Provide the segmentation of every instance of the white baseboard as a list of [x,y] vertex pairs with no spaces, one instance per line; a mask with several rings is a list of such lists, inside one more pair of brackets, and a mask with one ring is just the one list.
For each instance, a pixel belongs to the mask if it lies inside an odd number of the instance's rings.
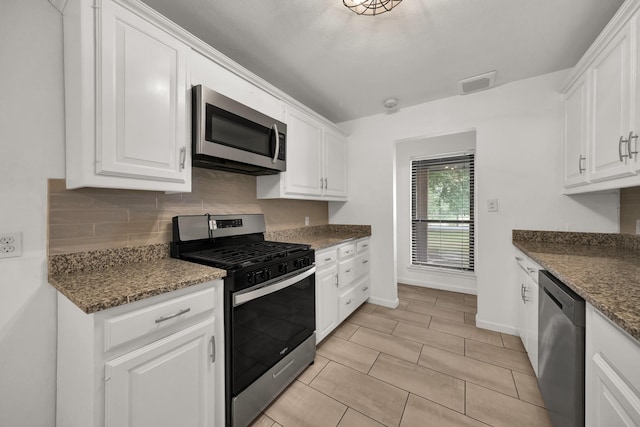
[[402,278],[398,277],[397,282],[403,284],[405,284],[422,287],[436,289],[449,291],[456,292],[473,295],[477,295],[477,289],[473,288],[451,285],[439,283],[430,283],[422,281],[417,281],[412,279],[406,278]]
[[510,325],[502,324],[484,320],[480,319],[476,314],[476,326],[480,328],[487,329],[492,331],[505,333],[518,336],[519,334],[516,328]]
[[368,298],[368,302],[374,304],[382,306],[389,308],[397,308],[399,304],[399,299],[397,298],[393,300],[378,298],[372,296]]

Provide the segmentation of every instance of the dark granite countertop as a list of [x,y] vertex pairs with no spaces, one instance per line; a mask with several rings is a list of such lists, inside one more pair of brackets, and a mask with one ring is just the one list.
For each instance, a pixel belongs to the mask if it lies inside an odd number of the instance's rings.
[[266,233],[267,240],[295,243],[309,244],[313,250],[321,250],[326,248],[362,238],[371,236],[371,227],[364,225],[343,225],[332,224],[326,225],[300,228],[296,229],[272,231]]
[[[224,270],[169,258],[169,244],[159,244],[146,246],[110,249],[49,256],[49,283],[86,313],[92,313],[209,281],[223,278],[227,275]],[[356,225],[323,225],[296,229],[269,231],[264,235],[267,240],[309,244],[312,248],[317,250],[371,235],[371,227]]]
[[161,244],[131,248],[122,248],[49,256],[49,283],[87,314],[92,313],[205,282],[223,278],[227,273],[223,270],[170,258],[168,244]]
[[587,233],[537,232],[514,230],[513,237],[513,244],[551,273],[633,337],[640,342],[640,256],[638,252],[635,236],[625,236],[613,234]]

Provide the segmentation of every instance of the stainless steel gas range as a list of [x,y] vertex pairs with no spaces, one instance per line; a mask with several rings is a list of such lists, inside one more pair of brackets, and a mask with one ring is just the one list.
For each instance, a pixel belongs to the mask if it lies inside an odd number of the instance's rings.
[[171,257],[224,269],[227,273],[224,283],[226,426],[245,427],[292,381],[315,359],[315,272],[314,251],[307,245],[264,241],[265,223],[263,215],[205,215],[174,216]]

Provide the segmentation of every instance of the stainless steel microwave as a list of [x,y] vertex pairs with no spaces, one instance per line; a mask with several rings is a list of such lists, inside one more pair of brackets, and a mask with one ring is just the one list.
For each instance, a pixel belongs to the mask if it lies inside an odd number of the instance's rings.
[[286,124],[281,122],[201,85],[192,88],[193,116],[193,166],[256,175],[268,175],[286,171]]

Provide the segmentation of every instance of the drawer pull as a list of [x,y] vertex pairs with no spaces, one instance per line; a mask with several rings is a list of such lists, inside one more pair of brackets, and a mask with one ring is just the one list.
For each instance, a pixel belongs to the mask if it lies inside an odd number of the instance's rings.
[[363,292],[365,292],[369,289],[368,285],[367,287],[363,288]]
[[347,305],[351,304],[352,302],[351,298],[350,300],[347,301],[346,304]]
[[323,261],[328,262],[332,260],[331,256],[330,258],[325,258],[325,260]]
[[363,260],[362,263],[365,264],[369,262],[369,260]]
[[171,319],[177,317],[190,311],[191,311],[191,308],[187,308],[182,310],[181,310],[171,315],[167,316],[161,317],[155,320],[155,324],[160,323]]
[[344,272],[346,273],[350,273],[351,271],[351,269],[348,269]]

